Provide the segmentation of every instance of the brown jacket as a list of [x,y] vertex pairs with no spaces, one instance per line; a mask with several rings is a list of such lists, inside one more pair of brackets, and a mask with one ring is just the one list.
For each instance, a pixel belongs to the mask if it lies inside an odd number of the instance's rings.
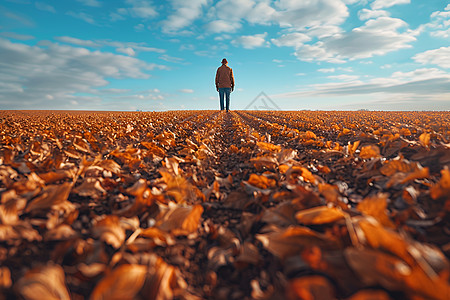
[[225,64],[222,65],[222,66],[217,69],[215,80],[216,88],[234,88],[234,78],[232,69]]

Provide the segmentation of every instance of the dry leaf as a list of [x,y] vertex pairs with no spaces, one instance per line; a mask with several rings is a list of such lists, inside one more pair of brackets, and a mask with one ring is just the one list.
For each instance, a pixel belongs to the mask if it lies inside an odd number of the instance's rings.
[[203,208],[201,205],[187,206],[186,207],[177,205],[170,204],[167,211],[163,211],[158,216],[156,225],[159,229],[164,231],[171,232],[175,235],[187,235],[196,231],[200,222],[200,219],[203,212]]
[[396,228],[392,222],[388,216],[387,211],[387,204],[388,204],[387,200],[388,194],[378,194],[376,195],[367,197],[357,205],[357,209],[364,214],[369,215],[373,217],[384,226],[391,228]]
[[12,286],[11,273],[8,267],[0,267],[0,290],[3,288],[9,288]]
[[396,291],[401,290],[405,291],[412,296],[421,296],[427,299],[447,300],[450,290],[450,285],[444,280],[438,277],[431,279],[417,264],[409,265],[395,257],[385,253],[368,249],[361,249],[347,248],[344,252],[346,259],[352,268],[363,280],[368,286],[381,285],[389,290]]
[[125,264],[118,267],[108,274],[97,284],[90,297],[91,300],[116,299],[135,299],[137,295],[143,286],[147,276],[148,268],[142,265],[137,265]]
[[430,190],[430,192],[432,199],[437,199],[441,197],[446,197],[448,198],[450,194],[450,172],[448,168],[447,167],[442,170],[441,171],[441,178],[439,182],[440,183],[435,184]]
[[316,207],[297,212],[295,216],[298,222],[307,225],[318,225],[322,224],[331,223],[344,218],[346,214],[341,210],[337,208],[333,207],[320,206]]
[[28,300],[39,300],[43,299],[56,300],[69,300],[70,298],[65,282],[65,276],[64,271],[60,266],[49,264],[48,265],[30,270],[22,277],[18,281],[15,285],[16,291],[24,298]]
[[50,208],[56,205],[60,205],[66,202],[72,188],[72,184],[67,182],[60,185],[51,185],[44,188],[40,195],[29,202],[26,208],[25,207],[25,212],[29,212],[35,210],[45,210]]
[[362,147],[360,153],[360,157],[364,159],[367,159],[380,157],[380,150],[378,146],[374,145],[368,145]]
[[94,237],[98,238],[103,241],[117,249],[117,248],[121,247],[125,239],[125,230],[121,226],[119,217],[114,215],[110,215],[102,218],[96,222],[93,228],[92,233]]
[[286,296],[288,300],[296,300],[301,299],[310,300],[331,300],[336,299],[333,285],[330,282],[326,277],[322,276],[314,275],[291,279],[288,284],[286,292]]
[[314,245],[321,247],[325,247],[332,248],[336,247],[335,243],[328,238],[309,229],[309,228],[297,226],[292,226],[283,230],[262,234],[257,234],[256,237],[271,253],[283,259],[299,253],[307,247]]

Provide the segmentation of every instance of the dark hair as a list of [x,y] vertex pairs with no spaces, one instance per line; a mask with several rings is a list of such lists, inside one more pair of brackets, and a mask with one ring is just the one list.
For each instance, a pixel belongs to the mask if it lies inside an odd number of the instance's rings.
[[227,59],[225,58],[222,59],[222,64],[224,64],[228,63]]

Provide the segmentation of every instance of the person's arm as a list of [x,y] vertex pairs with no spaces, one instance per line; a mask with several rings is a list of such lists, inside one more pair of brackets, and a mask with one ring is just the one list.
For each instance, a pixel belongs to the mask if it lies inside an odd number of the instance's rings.
[[231,87],[231,91],[235,90],[234,89],[234,77],[232,69],[230,67],[230,75]]
[[215,83],[217,92],[219,89],[219,68],[216,72]]

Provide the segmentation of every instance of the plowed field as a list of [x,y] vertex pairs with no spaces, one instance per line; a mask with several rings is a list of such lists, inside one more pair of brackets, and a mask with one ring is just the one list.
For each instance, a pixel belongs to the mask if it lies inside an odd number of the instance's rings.
[[450,215],[450,112],[328,112],[310,111],[288,112],[249,111],[96,112],[30,111],[0,111],[0,299],[378,299],[449,299]]

